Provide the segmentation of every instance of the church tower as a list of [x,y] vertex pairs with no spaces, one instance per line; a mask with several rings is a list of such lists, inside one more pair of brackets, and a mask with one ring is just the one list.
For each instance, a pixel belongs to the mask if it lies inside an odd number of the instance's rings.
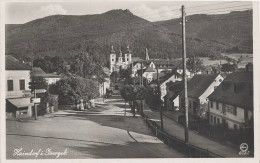
[[110,71],[111,73],[115,71],[116,60],[116,56],[115,52],[113,48],[113,46],[111,46],[110,59]]
[[118,62],[123,62],[122,53],[121,48],[120,51],[118,59]]
[[149,60],[148,49],[146,47],[146,55],[145,60]]
[[126,64],[130,64],[132,62],[131,53],[130,48],[129,50],[129,45],[127,45],[127,48],[125,56],[125,60]]

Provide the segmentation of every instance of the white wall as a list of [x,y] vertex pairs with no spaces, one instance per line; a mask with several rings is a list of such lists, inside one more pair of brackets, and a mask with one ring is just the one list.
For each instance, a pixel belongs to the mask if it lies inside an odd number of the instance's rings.
[[[20,90],[20,85],[19,81],[20,79],[24,79],[25,81],[25,90],[26,90],[30,91],[29,87],[30,77],[30,70],[6,70],[5,73],[5,80],[6,98],[22,97],[24,95],[23,90]],[[7,79],[8,80],[13,80],[13,91],[8,91]]]
[[199,97],[201,105],[202,104],[207,103],[207,100],[206,100],[209,95],[215,90],[215,87],[219,86],[222,81],[223,81],[223,77],[220,75],[218,75],[214,81],[212,84],[211,82],[211,84],[201,96]]
[[60,80],[60,78],[44,78],[49,85],[51,84],[55,84],[56,82]]
[[175,82],[175,75],[172,76],[163,83],[160,85],[161,93],[161,98],[164,102],[164,98],[163,97],[167,94],[167,90],[166,83],[171,82],[169,81]]
[[[213,106],[212,108],[210,103],[209,108],[210,115],[217,117],[220,117],[220,123],[223,123],[222,120],[224,118],[228,124],[228,126],[230,129],[234,129],[234,124],[237,124],[237,128],[239,129],[239,124],[240,124],[245,121],[244,116],[244,109],[239,107],[237,107],[237,114],[235,115],[231,113],[226,111],[224,115],[223,112],[223,103],[219,103],[219,109],[217,109],[217,102],[213,101]],[[212,123],[210,119],[210,123],[212,126],[214,122]]]

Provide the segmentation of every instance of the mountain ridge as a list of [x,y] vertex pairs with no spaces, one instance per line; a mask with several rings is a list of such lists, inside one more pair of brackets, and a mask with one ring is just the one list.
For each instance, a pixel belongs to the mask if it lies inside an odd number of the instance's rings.
[[[164,25],[170,21],[178,23],[178,19],[156,22],[151,22],[135,15],[129,10],[120,10],[112,10],[101,14],[85,15],[57,15],[45,17],[28,22],[24,24],[14,25],[6,25],[6,54],[18,57],[37,57],[46,55],[51,56],[60,56],[67,57],[78,53],[83,49],[90,51],[94,54],[99,56],[100,60],[104,62],[108,61],[111,44],[114,45],[116,51],[125,50],[128,43],[135,57],[145,57],[145,48],[149,48],[149,56],[152,58],[179,58],[181,55],[181,25],[170,26]],[[208,35],[215,35],[213,34],[205,34],[206,29],[201,30],[200,27],[206,23],[197,23],[193,30],[187,28],[187,55],[210,56],[218,56],[220,52],[228,52],[226,51],[242,44],[232,45],[232,44],[243,37],[239,35],[234,37],[232,41],[228,39],[217,39],[213,40],[206,37]],[[210,23],[206,25],[210,26],[209,33],[215,30]],[[242,27],[249,31],[250,25]],[[233,50],[241,50],[241,47]],[[247,48],[250,49],[249,45],[246,44]],[[227,23],[224,21],[223,27]],[[248,40],[250,40],[250,35],[249,35]]]

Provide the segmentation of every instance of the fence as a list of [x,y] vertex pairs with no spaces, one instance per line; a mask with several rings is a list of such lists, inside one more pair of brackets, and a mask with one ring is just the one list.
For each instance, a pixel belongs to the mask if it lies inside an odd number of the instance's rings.
[[151,130],[154,135],[159,139],[169,146],[182,153],[185,153],[187,157],[196,158],[218,158],[223,156],[221,156],[211,152],[206,149],[201,148],[190,144],[185,144],[185,142],[184,141],[179,139],[164,132],[160,130],[159,126],[156,123],[156,122],[149,120],[147,116],[145,114],[141,115],[143,116],[146,123]]

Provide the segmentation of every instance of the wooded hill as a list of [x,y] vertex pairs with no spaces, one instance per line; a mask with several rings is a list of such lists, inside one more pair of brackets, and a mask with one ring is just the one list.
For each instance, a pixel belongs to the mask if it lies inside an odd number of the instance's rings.
[[[6,25],[6,55],[12,55],[18,58],[23,57],[28,57],[32,58],[44,56],[62,56],[66,58],[79,53],[79,51],[87,51],[93,56],[95,55],[100,62],[104,63],[108,62],[111,44],[114,48],[118,54],[120,47],[124,53],[128,41],[134,57],[145,57],[145,48],[148,48],[150,58],[179,58],[181,55],[181,30],[180,19],[176,19],[167,21],[155,22],[151,22],[134,15],[128,10],[119,10],[112,10],[102,14],[77,16],[67,15],[58,15],[50,16],[32,21],[24,24],[14,25]],[[195,15],[187,17],[187,55],[208,56],[219,56],[219,52],[235,51],[238,52],[252,52],[252,11],[245,11],[241,12],[233,12],[229,14],[217,15]],[[235,19],[224,19],[224,17],[242,14],[243,16],[245,12],[248,16],[246,18],[237,16]],[[217,21],[216,17],[223,18]],[[202,18],[208,20],[212,21],[203,21]],[[194,19],[189,24],[189,20]]]

